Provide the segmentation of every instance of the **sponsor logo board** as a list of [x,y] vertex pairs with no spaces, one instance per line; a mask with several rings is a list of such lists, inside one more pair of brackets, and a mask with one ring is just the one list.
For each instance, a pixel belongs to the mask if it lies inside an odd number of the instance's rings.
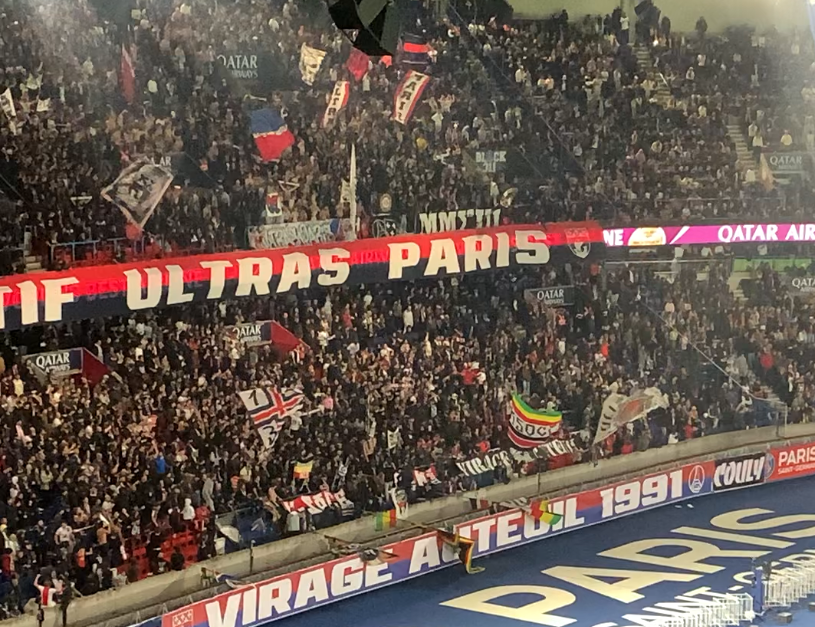
[[815,443],[798,444],[772,450],[769,454],[773,459],[767,462],[767,471],[766,480],[772,481],[810,475],[815,473]]
[[604,229],[603,236],[606,246],[613,247],[646,247],[714,244],[795,242],[815,242],[815,223],[784,224],[764,224],[699,225],[677,226],[651,226]]
[[756,485],[764,482],[764,477],[766,458],[765,452],[728,459],[717,460],[713,478],[713,490],[717,492],[748,486]]

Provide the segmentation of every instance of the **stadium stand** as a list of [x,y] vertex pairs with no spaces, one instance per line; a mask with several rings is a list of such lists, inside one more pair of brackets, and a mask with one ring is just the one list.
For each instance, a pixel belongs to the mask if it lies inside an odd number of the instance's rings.
[[[391,508],[393,488],[414,502],[560,467],[772,422],[780,400],[789,405],[789,421],[810,420],[815,386],[807,370],[815,335],[810,314],[770,266],[762,267],[739,301],[730,289],[731,260],[717,256],[664,271],[576,262],[559,268],[421,282],[335,288],[276,298],[255,298],[35,328],[5,336],[0,349],[0,429],[0,606],[7,617],[36,607],[44,586],[61,594],[69,584],[84,596],[232,550]],[[328,28],[311,2],[140,2],[134,14],[104,19],[90,3],[2,0],[0,86],[4,115],[0,131],[0,229],[5,273],[18,272],[31,251],[54,269],[245,248],[250,227],[349,219],[350,210],[342,191],[354,143],[361,237],[429,229],[420,216],[466,208],[500,211],[501,221],[532,222],[603,219],[624,225],[647,219],[676,220],[798,215],[813,197],[806,184],[772,185],[738,154],[729,120],[749,134],[754,124],[774,149],[789,128],[793,147],[808,145],[813,121],[756,94],[780,56],[781,40],[679,36],[664,22],[629,36],[620,13],[573,22],[565,14],[532,24],[473,17],[456,1],[443,21],[419,10],[410,23],[425,57],[414,61],[431,79],[408,124],[393,124],[390,105],[406,74],[405,59],[354,64],[347,42]],[[509,449],[506,407],[517,390],[537,409],[559,409],[566,427],[558,445],[535,456],[513,456],[510,467],[473,478],[458,465],[494,449]],[[104,197],[121,171],[143,161],[172,171],[154,210],[127,216]],[[298,390],[304,411],[282,429],[272,450],[254,427],[238,394],[254,389]],[[668,405],[592,446],[606,396],[658,387]],[[27,354],[82,347],[108,370],[104,377],[39,378],[22,363]],[[294,142],[278,161],[263,162],[252,139],[252,112],[269,107],[284,120]],[[248,348],[233,338],[231,326],[274,319],[304,342],[287,356],[269,346]],[[569,313],[528,303],[519,296],[524,287],[567,285],[577,290]],[[351,84],[348,105],[323,127],[328,98],[342,79]],[[301,65],[303,44],[326,53],[313,78]],[[290,504],[300,497],[319,492],[331,495],[317,513]],[[812,59],[812,43],[800,41],[798,57]],[[389,201],[388,230],[374,227]],[[803,102],[812,83],[799,71]]]

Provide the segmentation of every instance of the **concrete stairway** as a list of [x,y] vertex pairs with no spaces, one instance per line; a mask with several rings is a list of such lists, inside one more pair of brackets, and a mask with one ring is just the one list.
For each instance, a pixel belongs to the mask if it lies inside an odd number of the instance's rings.
[[641,69],[656,85],[653,96],[658,104],[665,107],[670,98],[670,91],[664,79],[657,70],[654,64],[650,50],[646,46],[640,45],[635,46],[635,54],[639,65]]
[[29,254],[25,256],[25,273],[31,273],[40,272],[44,270],[43,262],[43,258],[41,256]]
[[727,124],[727,131],[730,138],[733,142],[736,148],[737,164],[740,170],[744,170],[748,168],[756,168],[757,165],[749,146],[747,142],[747,139],[738,124]]

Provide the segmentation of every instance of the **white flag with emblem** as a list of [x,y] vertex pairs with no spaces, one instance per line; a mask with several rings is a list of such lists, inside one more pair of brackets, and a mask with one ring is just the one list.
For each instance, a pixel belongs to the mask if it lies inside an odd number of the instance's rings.
[[319,70],[326,55],[326,52],[303,44],[301,48],[299,67],[301,72],[302,80],[309,86],[313,85]]

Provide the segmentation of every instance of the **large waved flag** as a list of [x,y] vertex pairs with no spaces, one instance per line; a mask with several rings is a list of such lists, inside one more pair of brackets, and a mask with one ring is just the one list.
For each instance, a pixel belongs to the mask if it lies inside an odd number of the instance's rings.
[[265,108],[251,112],[251,131],[262,159],[267,162],[279,160],[285,150],[292,146],[295,142],[295,137],[288,129],[279,112]]
[[271,321],[271,343],[282,352],[287,354],[300,347],[302,341],[290,331],[276,321]]
[[367,72],[369,67],[369,56],[356,48],[352,48],[345,66],[354,77],[357,82],[361,81]]
[[266,447],[271,447],[277,440],[287,418],[299,412],[305,396],[295,389],[257,388],[251,390],[240,392],[239,396],[243,402]]
[[536,520],[539,520],[547,524],[552,525],[557,524],[562,519],[562,515],[549,510],[549,501],[544,499],[531,502],[527,513],[525,509],[524,511],[529,515]]
[[532,449],[537,447],[549,440],[559,431],[562,421],[562,413],[558,411],[544,410],[538,410],[531,408],[518,394],[513,394],[510,409],[508,436],[515,446],[521,449]]
[[422,67],[426,67],[430,61],[430,55],[431,49],[423,35],[406,33],[403,35],[402,48],[402,62],[409,65],[414,65]]
[[169,169],[142,159],[131,164],[122,171],[113,183],[102,190],[101,197],[119,207],[126,219],[139,231],[143,229],[174,179],[174,173]]

